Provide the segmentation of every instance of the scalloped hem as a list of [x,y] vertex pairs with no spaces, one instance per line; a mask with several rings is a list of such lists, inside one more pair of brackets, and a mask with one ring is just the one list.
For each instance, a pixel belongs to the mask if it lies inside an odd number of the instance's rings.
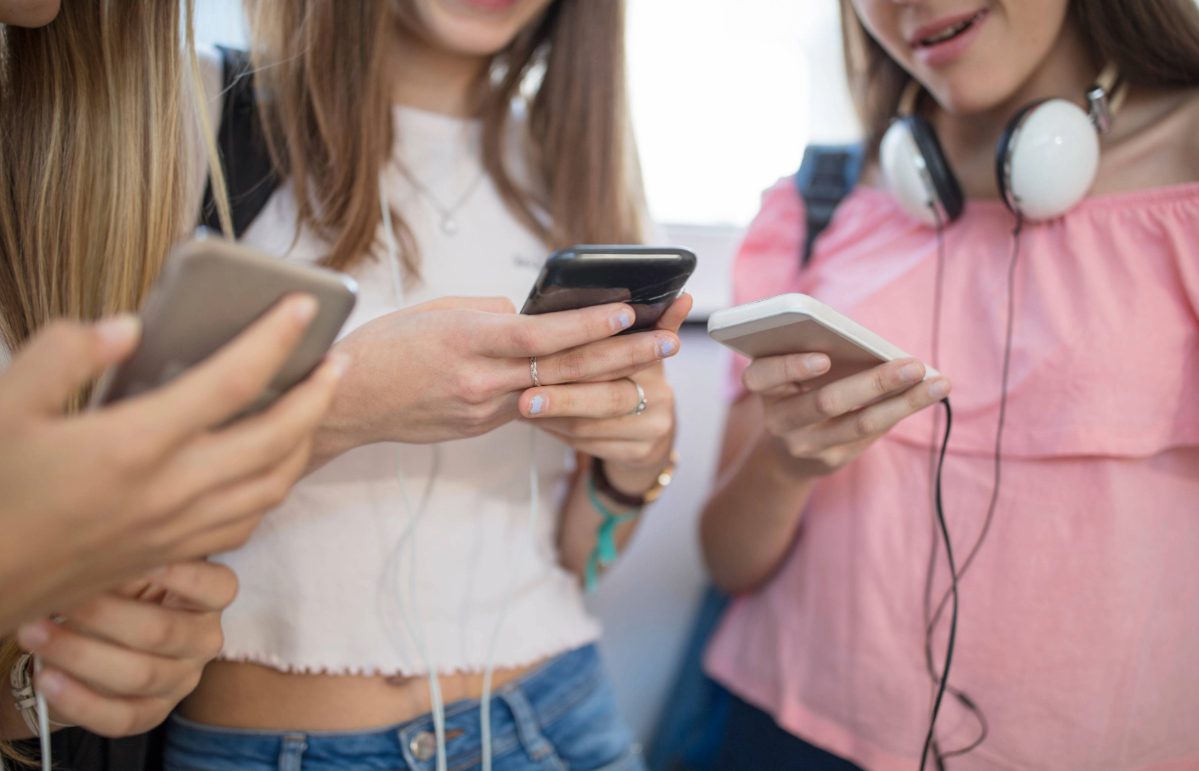
[[[407,668],[401,665],[374,663],[357,665],[288,660],[274,654],[227,649],[217,659],[221,661],[255,664],[290,674],[373,677],[427,677],[428,671],[418,668]],[[507,658],[497,656],[492,664],[494,671],[522,668],[547,661],[557,656],[598,641],[600,636],[599,630],[592,630],[585,634],[570,638],[564,637],[553,643],[548,643],[527,653]],[[481,674],[486,670],[487,661],[475,661],[440,663],[437,672],[440,677],[462,674]]]

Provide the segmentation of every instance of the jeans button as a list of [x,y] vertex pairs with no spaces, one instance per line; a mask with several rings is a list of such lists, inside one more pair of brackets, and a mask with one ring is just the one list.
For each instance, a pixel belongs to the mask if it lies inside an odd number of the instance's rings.
[[409,749],[413,756],[419,761],[426,761],[432,759],[436,753],[437,749],[436,736],[431,732],[426,731],[414,735],[409,742]]

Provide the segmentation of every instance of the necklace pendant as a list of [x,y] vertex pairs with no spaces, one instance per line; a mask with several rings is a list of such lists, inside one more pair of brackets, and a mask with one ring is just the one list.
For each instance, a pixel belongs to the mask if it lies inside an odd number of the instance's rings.
[[456,219],[451,215],[442,218],[441,223],[441,228],[444,234],[451,236],[456,235],[459,231],[459,225]]

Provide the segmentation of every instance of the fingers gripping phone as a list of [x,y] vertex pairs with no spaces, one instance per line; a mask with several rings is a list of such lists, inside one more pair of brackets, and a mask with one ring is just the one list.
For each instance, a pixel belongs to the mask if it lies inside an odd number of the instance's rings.
[[677,247],[652,247],[636,245],[578,245],[556,252],[548,258],[521,312],[527,314],[541,314],[619,302],[630,304],[635,312],[635,323],[625,333],[651,328],[678,297],[696,265],[696,256],[688,250]]
[[356,303],[357,285],[350,277],[333,271],[274,259],[240,245],[212,237],[186,243],[176,250],[141,308],[143,334],[132,356],[106,373],[95,390],[91,402],[95,406],[127,398],[164,385],[232,340],[288,294],[307,293],[318,301],[318,311],[302,338],[269,385],[245,413],[261,410],[303,379],[320,363]]
[[[912,357],[882,337],[810,296],[790,293],[718,311],[709,318],[708,332],[713,339],[752,359],[796,353],[825,353],[832,365],[827,373],[809,382],[814,385],[820,385],[871,369],[885,362]],[[936,370],[926,365],[925,380],[939,376]]]

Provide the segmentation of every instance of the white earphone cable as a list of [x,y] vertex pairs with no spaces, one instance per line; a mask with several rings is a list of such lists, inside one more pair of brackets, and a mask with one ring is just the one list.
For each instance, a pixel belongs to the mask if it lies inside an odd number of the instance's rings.
[[[416,562],[415,533],[420,521],[424,517],[440,468],[440,447],[433,444],[433,466],[418,506],[414,507],[405,482],[398,452],[397,458],[396,478],[410,521],[392,553],[383,574],[393,579],[386,584],[395,599],[395,608],[401,616],[401,624],[411,631],[411,635],[428,676],[432,716],[436,741],[436,771],[446,771],[447,765],[446,753],[445,708],[436,666],[429,653],[414,594],[416,585]],[[382,178],[379,180],[379,199],[395,307],[402,307],[402,280],[399,269],[399,250],[394,231],[394,225]],[[409,553],[408,590],[408,607],[411,611],[410,616],[398,590],[400,579],[398,572],[400,562],[399,555],[406,545]]]
[[[490,722],[490,704],[492,692],[492,680],[496,645],[511,601],[512,591],[509,591],[504,597],[496,619],[489,645],[480,704],[480,722],[482,749],[482,758],[481,771],[492,771],[491,727]],[[528,529],[531,538],[535,538],[540,502],[540,476],[536,456],[536,429],[529,427],[529,482],[530,494],[528,516]]]
[[[491,715],[490,710],[496,646],[508,611],[512,592],[507,592],[498,611],[489,643],[480,701],[481,763],[482,771],[492,771]],[[445,709],[437,673],[429,657],[419,619],[419,614],[414,613],[405,626],[413,630],[418,652],[429,674],[429,683],[436,740],[437,771],[446,771]],[[440,464],[438,449],[434,444],[434,466],[419,506],[414,509],[397,462],[397,478],[405,504],[412,518],[392,557],[397,557],[404,544],[409,546],[409,595],[415,587],[415,528],[424,515]],[[399,267],[399,251],[395,236],[393,219],[381,178],[379,199],[391,280],[396,308],[402,306],[402,278]],[[535,532],[540,506],[540,476],[536,458],[536,431],[530,427],[529,442],[529,494],[528,527],[531,538]],[[385,572],[398,579],[392,571],[399,565],[392,563]],[[404,616],[403,603],[397,601],[396,609]],[[410,596],[411,607],[415,609],[415,598]],[[394,581],[389,586],[399,585]]]
[[[49,720],[48,706],[44,696],[40,690],[35,687],[36,707],[38,714],[39,739],[42,771],[51,771],[53,766],[51,734]],[[33,666],[35,675],[41,673],[42,665],[40,657],[35,656]]]

